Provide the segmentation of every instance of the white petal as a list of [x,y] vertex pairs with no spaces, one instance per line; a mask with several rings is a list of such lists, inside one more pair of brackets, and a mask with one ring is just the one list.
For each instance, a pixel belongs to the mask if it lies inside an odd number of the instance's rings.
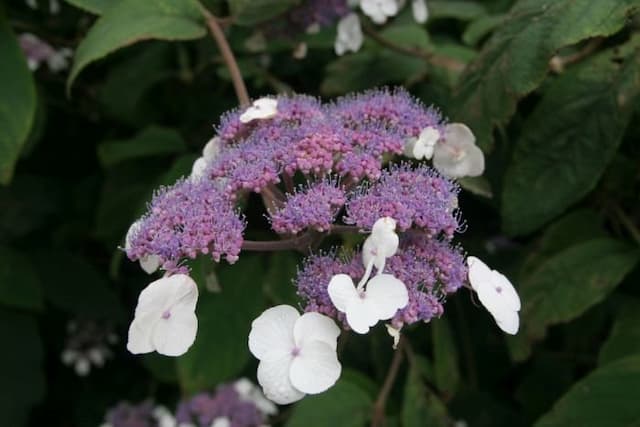
[[426,0],[412,0],[412,10],[414,18],[418,23],[423,24],[427,22],[428,18],[428,10]]
[[300,316],[296,309],[287,305],[280,305],[268,309],[252,322],[252,325],[248,340],[249,349],[254,356],[260,360],[275,358],[279,358],[284,354],[289,354],[295,346],[293,333],[295,324]]
[[445,128],[445,134],[444,139],[448,141],[452,141],[460,143],[475,145],[476,139],[469,127],[462,123],[449,123]]
[[371,279],[367,285],[365,302],[373,307],[377,317],[381,320],[386,320],[391,318],[396,314],[398,310],[404,308],[408,303],[408,292],[406,287],[402,281],[389,274],[380,274]]
[[450,177],[457,178],[467,176],[478,176],[482,174],[484,170],[484,155],[480,149],[475,145],[475,137],[471,131],[466,125],[459,123],[454,123],[446,126],[444,139],[437,144],[434,150],[433,164],[435,168],[443,174]]
[[190,177],[193,179],[199,179],[205,176],[206,171],[207,167],[207,160],[203,157],[199,157],[193,164],[191,173]]
[[75,364],[75,371],[78,376],[86,376],[89,374],[91,366],[89,360],[83,357],[82,357],[78,359],[77,360]]
[[509,280],[501,273],[493,269],[492,274],[492,283],[494,286],[499,291],[506,306],[510,309],[518,312],[521,308],[521,302],[519,296],[517,292]]
[[310,312],[302,315],[296,322],[294,328],[294,340],[297,347],[302,348],[308,343],[315,341],[319,341],[324,343],[335,350],[337,346],[337,339],[340,334],[340,330],[336,324],[331,318],[316,312]]
[[214,160],[219,155],[220,151],[220,139],[218,136],[214,136],[211,140],[209,140],[203,149],[202,153],[204,158],[209,162]]
[[337,358],[337,354],[335,349],[323,342],[317,341],[313,342],[307,342],[298,355],[292,360],[290,371],[290,379],[293,386],[297,389],[308,394],[317,394],[325,391],[336,383],[341,373],[341,366]]
[[345,274],[337,274],[332,277],[328,286],[327,290],[331,300],[334,305],[339,311],[346,312],[347,308],[351,301],[356,300],[360,298],[351,277]]
[[393,218],[389,217],[381,217],[375,222],[372,228],[371,234],[374,235],[385,236],[391,233],[395,232],[395,230],[397,223]]
[[129,251],[131,248],[133,238],[140,228],[141,226],[142,221],[143,220],[139,219],[132,223],[127,232],[125,238],[125,251]]
[[252,105],[239,117],[240,123],[247,123],[257,119],[266,119],[274,117],[277,113],[277,99],[269,98],[261,98],[254,101]]
[[128,333],[127,350],[133,354],[142,354],[151,352],[155,350],[151,340],[151,336],[155,323],[158,319],[154,312],[136,316],[130,326]]
[[140,259],[139,262],[141,267],[147,274],[151,274],[158,270],[161,264],[161,260],[159,256],[155,255],[147,255]]
[[257,377],[259,383],[262,387],[264,393],[267,398],[278,404],[288,404],[294,402],[303,398],[306,395],[291,384],[289,373],[293,357],[290,353],[274,359],[261,361],[258,366]]
[[394,350],[397,349],[398,344],[400,339],[400,330],[395,328],[390,324],[385,324],[388,334],[392,337],[393,341],[393,345],[392,346]]
[[509,334],[514,335],[518,332],[519,328],[519,316],[517,311],[505,310],[505,311],[495,314],[492,313],[495,320],[498,326],[505,332]]
[[148,285],[140,294],[135,313],[136,318],[142,313],[154,313],[159,314],[159,319],[166,310],[172,311],[175,307],[179,310],[194,311],[197,302],[198,294],[198,289],[196,283],[188,276],[184,274],[177,274],[170,276],[161,278]]
[[261,391],[249,380],[246,378],[241,378],[234,383],[234,387],[242,400],[248,401],[254,403],[257,408],[263,413],[267,415],[274,415],[278,413],[277,407],[263,395]]
[[468,276],[470,284],[473,289],[477,291],[479,286],[483,283],[489,282],[492,280],[492,276],[491,269],[482,261],[479,258],[472,256],[467,257],[468,272]]
[[421,158],[431,159],[433,155],[435,146],[440,139],[440,132],[435,128],[430,126],[423,129],[419,135],[418,139],[414,148],[413,157],[417,159],[423,159]]
[[213,420],[211,427],[231,427],[231,422],[229,418],[225,417],[218,417]]
[[355,13],[350,13],[339,20],[337,27],[337,34],[334,48],[337,55],[341,55],[348,51],[357,52],[363,44],[363,35],[358,15]]
[[168,356],[179,356],[187,352],[195,340],[197,332],[198,324],[197,318],[194,312],[174,310],[169,318],[165,319],[161,318],[155,325],[151,338],[153,345],[158,353]]
[[351,301],[348,306],[346,312],[346,316],[347,322],[353,331],[360,334],[364,334],[368,333],[369,329],[377,323],[379,319],[375,309],[372,304],[367,304],[365,300],[359,297],[358,299]]

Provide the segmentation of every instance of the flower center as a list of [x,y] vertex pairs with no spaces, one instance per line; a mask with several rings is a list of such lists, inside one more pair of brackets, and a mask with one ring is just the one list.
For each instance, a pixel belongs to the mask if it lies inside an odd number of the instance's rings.
[[496,286],[496,290],[500,295],[503,289],[499,286],[497,288]]
[[298,347],[294,347],[291,351],[291,353],[292,357],[296,357],[300,355],[301,349]]
[[171,313],[168,309],[164,311],[161,316],[162,319],[169,319],[171,317]]

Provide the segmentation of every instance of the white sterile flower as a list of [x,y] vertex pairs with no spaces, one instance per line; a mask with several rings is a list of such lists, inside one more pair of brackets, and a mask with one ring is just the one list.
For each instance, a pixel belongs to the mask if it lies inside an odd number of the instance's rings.
[[390,217],[384,217],[377,220],[373,225],[371,234],[364,242],[362,251],[363,263],[366,268],[372,262],[376,269],[378,274],[382,273],[387,259],[395,254],[398,248],[399,242],[399,236],[395,233],[396,221]]
[[[160,257],[156,255],[147,255],[139,259],[139,263],[141,267],[147,274],[151,274],[158,270],[162,263]],[[129,251],[131,247],[131,242],[135,233],[138,231],[141,225],[141,220],[139,219],[132,224],[127,232],[125,239],[125,251]]]
[[405,146],[405,155],[420,160],[424,158],[428,160],[432,158],[436,144],[440,139],[440,132],[435,128],[430,126],[423,129],[417,138],[412,138],[408,140]]
[[234,388],[240,397],[241,400],[251,402],[257,407],[259,411],[266,415],[274,415],[278,413],[276,405],[265,397],[259,388],[246,378],[241,378],[234,383]]
[[360,0],[360,6],[364,14],[368,16],[372,21],[378,24],[384,24],[388,18],[396,15],[399,10],[399,4],[397,0]]
[[248,107],[245,112],[240,115],[239,119],[241,123],[248,123],[254,120],[259,119],[268,119],[273,117],[277,115],[277,99],[269,98],[264,98],[257,99],[253,102],[252,106]]
[[434,150],[433,159],[433,166],[444,175],[453,178],[458,178],[466,176],[480,176],[484,172],[485,164],[484,154],[475,143],[475,137],[471,131],[466,125],[459,123],[453,123],[446,126],[444,138],[439,141]]
[[404,308],[408,303],[408,292],[403,282],[389,274],[378,274],[366,283],[366,291],[363,286],[368,278],[367,274],[356,288],[350,276],[343,274],[338,274],[333,276],[328,286],[328,292],[332,302],[339,311],[346,314],[347,323],[356,333],[365,334],[379,321],[391,319],[399,309]]
[[505,332],[512,335],[516,334],[519,328],[519,311],[521,307],[520,299],[515,289],[508,279],[500,273],[491,269],[478,258],[471,256],[466,259],[469,270],[468,276],[471,286],[476,292],[481,303],[491,314],[500,328]]
[[196,335],[198,324],[195,311],[198,295],[198,289],[196,284],[189,276],[182,274],[178,274],[162,278],[151,283],[140,294],[133,321],[129,329],[127,348],[133,354],[148,353],[154,351],[167,356],[178,356],[184,354],[194,342]]
[[426,0],[412,0],[412,11],[415,21],[421,24],[427,23],[428,18],[428,10]]
[[192,179],[197,180],[205,176],[206,169],[208,164],[205,158],[203,157],[199,157],[194,163],[192,167],[192,170],[190,176]]
[[337,26],[337,34],[334,46],[335,53],[340,56],[349,51],[356,52],[361,48],[364,40],[359,18],[356,13],[350,13],[342,18],[341,18]]
[[208,161],[212,161],[216,159],[220,152],[221,148],[221,144],[220,137],[216,136],[210,139],[204,147],[202,153],[202,157]]
[[224,417],[218,417],[214,419],[210,427],[231,427],[231,422],[229,418],[222,416]]
[[278,404],[288,404],[301,399],[307,394],[317,394],[325,391],[336,383],[341,373],[341,366],[337,358],[336,345],[340,331],[333,320],[316,312],[305,313],[301,316],[295,308],[287,305],[280,305],[266,310],[253,321],[248,341],[250,351],[260,361],[257,373],[257,378],[267,398]]
[[170,411],[166,407],[162,406],[157,406],[153,409],[152,416],[156,419],[157,423],[157,427],[176,427],[176,420]]

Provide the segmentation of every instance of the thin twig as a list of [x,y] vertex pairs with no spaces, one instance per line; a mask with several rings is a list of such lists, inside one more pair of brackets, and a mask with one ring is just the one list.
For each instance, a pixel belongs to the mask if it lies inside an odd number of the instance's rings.
[[371,427],[379,427],[383,425],[384,421],[386,403],[399,371],[400,366],[403,358],[404,352],[405,338],[401,336],[382,387],[374,404]]
[[407,47],[396,43],[383,37],[376,31],[370,27],[365,26],[364,31],[368,36],[379,44],[387,48],[406,55],[416,57],[424,60],[435,66],[447,69],[454,72],[461,72],[466,66],[465,64],[453,58],[426,51],[415,47]]
[[200,5],[201,12],[205,18],[208,27],[215,42],[218,47],[230,74],[231,78],[240,106],[247,107],[250,103],[249,95],[236,60],[220,24],[220,20],[209,12],[204,6]]
[[601,46],[604,41],[604,37],[596,37],[589,40],[581,49],[574,53],[566,56],[561,56],[557,55],[553,56],[549,62],[549,68],[554,72],[558,74],[562,73],[566,67],[579,62],[596,51]]
[[613,211],[619,221],[627,231],[636,243],[640,245],[640,230],[633,221],[624,211],[618,204],[614,203],[613,202],[612,207]]
[[242,250],[249,251],[261,251],[266,252],[290,250],[303,250],[310,246],[315,236],[311,232],[307,232],[296,237],[281,240],[265,241],[257,241],[245,240],[242,245]]

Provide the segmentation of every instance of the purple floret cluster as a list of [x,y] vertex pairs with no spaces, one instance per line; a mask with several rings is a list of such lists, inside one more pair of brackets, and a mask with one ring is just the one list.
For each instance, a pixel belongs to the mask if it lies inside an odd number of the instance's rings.
[[[424,232],[414,232],[403,237],[398,252],[386,262],[385,273],[392,274],[407,286],[410,301],[406,307],[398,311],[391,321],[392,325],[397,328],[420,321],[427,322],[443,313],[443,304],[447,295],[453,293],[462,286],[466,279],[467,271],[462,251],[445,240],[429,238]],[[313,255],[306,259],[303,268],[299,269],[295,282],[298,294],[305,303],[305,310],[319,312],[342,322],[344,327],[348,328],[344,314],[337,311],[330,298],[327,289],[328,283],[335,274],[348,274],[356,284],[364,274],[361,252],[355,252],[351,258],[340,258],[333,253]]]
[[137,260],[152,255],[159,257],[164,270],[174,273],[187,271],[180,263],[183,258],[195,259],[199,254],[210,255],[217,263],[223,256],[230,264],[237,260],[242,246],[245,223],[234,207],[232,202],[218,187],[216,181],[204,180],[182,180],[170,187],[159,189],[149,206],[147,214],[142,218],[139,226],[132,236],[127,254],[131,260]]
[[289,10],[283,14],[263,24],[262,29],[268,37],[282,37],[286,38],[293,37],[307,31],[314,27],[322,28],[331,26],[337,22],[340,18],[346,15],[351,11],[347,0],[304,0],[298,5]]
[[154,404],[148,400],[136,405],[126,402],[121,402],[107,412],[105,419],[105,425],[111,427],[158,427],[158,423],[156,417],[153,416]]
[[179,426],[181,424],[194,425],[200,427],[210,427],[216,419],[225,418],[228,420],[231,427],[258,427],[264,425],[266,420],[265,416],[253,402],[242,399],[232,384],[219,386],[214,393],[207,392],[199,393],[179,403],[176,413],[176,420]]

